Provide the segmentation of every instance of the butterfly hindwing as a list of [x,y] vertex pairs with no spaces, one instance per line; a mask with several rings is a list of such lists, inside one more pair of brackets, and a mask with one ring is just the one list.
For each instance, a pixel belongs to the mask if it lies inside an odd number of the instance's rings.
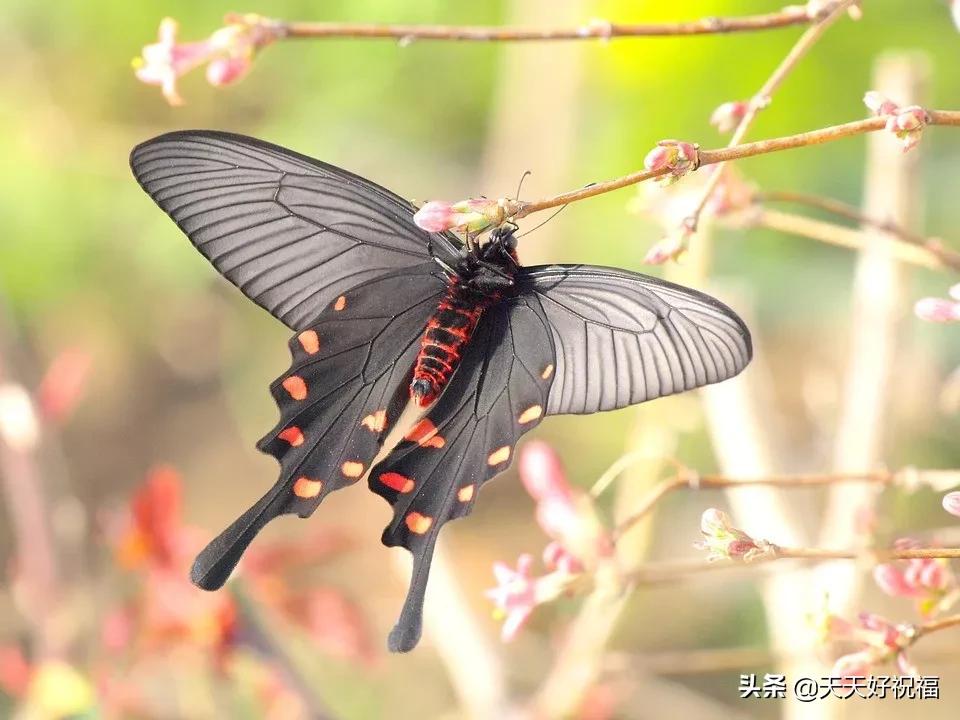
[[495,305],[485,311],[459,365],[441,397],[385,460],[374,467],[369,477],[370,488],[393,505],[394,518],[382,534],[384,545],[405,547],[413,554],[414,562],[410,587],[399,621],[390,636],[391,651],[410,651],[420,637],[423,598],[433,551],[440,528],[446,521],[469,514],[481,485],[507,468],[513,459],[516,442],[522,434],[536,426],[544,414],[552,378],[554,345],[537,298],[522,295]]
[[431,252],[453,264],[459,242],[450,234],[430,234],[417,227],[412,219],[415,208],[407,201],[376,184],[341,169],[275,145],[240,135],[211,131],[180,131],[161,135],[134,148],[129,160],[136,179],[153,200],[171,217],[215,268],[248,297],[293,329],[304,330],[317,315],[346,290],[381,275],[430,260]]
[[749,363],[752,353],[750,333],[741,319],[728,307],[704,293],[649,276],[618,269],[583,265],[557,265],[526,268],[551,327],[556,349],[556,377],[547,406],[547,414],[583,414],[614,409],[725,380],[739,373]]
[[424,326],[436,308],[444,288],[443,280],[435,276],[437,265],[430,263],[400,273],[383,277],[346,291],[335,299],[314,323],[291,339],[292,368],[270,386],[282,414],[278,425],[260,441],[257,447],[277,458],[281,466],[280,478],[267,494],[207,546],[197,559],[192,570],[192,581],[209,590],[222,585],[255,535],[270,520],[282,514],[310,515],[328,493],[356,482],[367,471],[389,429],[407,401],[410,376]]

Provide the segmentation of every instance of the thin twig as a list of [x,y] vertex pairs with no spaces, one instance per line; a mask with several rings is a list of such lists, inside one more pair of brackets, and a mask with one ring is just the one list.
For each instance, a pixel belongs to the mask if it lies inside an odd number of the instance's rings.
[[[873,117],[806,132],[711,150],[698,149],[698,167],[747,158],[785,150],[822,144],[854,136],[885,129],[887,121],[886,117]],[[654,170],[641,170],[610,180],[592,184],[585,187],[536,201],[526,202],[517,201],[512,217],[518,219],[525,217],[533,213],[593,197],[636,184],[668,173],[670,168],[661,168]],[[960,127],[960,111],[930,110],[930,125]]]
[[[854,250],[861,250],[870,240],[859,230],[800,215],[764,208],[742,216],[747,225],[769,228],[776,231],[795,235]],[[960,254],[933,241],[923,247],[900,241],[894,244],[891,249],[895,258],[899,261],[935,270],[951,270],[960,272]],[[741,216],[736,216],[735,221],[739,222]]]
[[787,548],[768,543],[763,550],[752,557],[735,559],[690,559],[650,563],[639,566],[624,574],[624,580],[631,584],[656,584],[697,577],[706,572],[758,566],[781,560],[825,561],[836,560],[862,560],[873,564],[912,559],[960,559],[960,548],[917,548],[901,549],[835,550],[820,548]]
[[742,478],[709,474],[701,475],[689,470],[681,470],[676,476],[666,479],[654,488],[636,511],[623,521],[614,531],[614,539],[618,538],[652,511],[655,506],[663,497],[680,488],[687,487],[693,489],[726,489],[736,487],[772,486],[787,487],[807,487],[831,485],[841,482],[859,482],[883,484],[890,484],[896,480],[898,474],[883,470],[853,474],[826,473],[822,474],[798,474],[771,476],[759,478]]
[[[773,95],[801,60],[826,31],[857,0],[845,0],[834,4],[820,20],[805,31],[770,76],[748,105],[746,111],[734,131],[728,145],[733,146],[740,144],[759,112],[770,104]],[[684,219],[683,224],[692,232],[697,230],[701,214],[721,181],[725,164],[721,164],[705,183],[697,203],[691,214]]]
[[391,39],[403,42],[420,40],[461,41],[510,41],[608,40],[618,38],[704,35],[759,31],[808,24],[821,21],[826,9],[813,16],[804,6],[791,5],[776,12],[729,18],[709,17],[690,21],[632,24],[622,24],[599,20],[593,20],[585,24],[563,28],[532,28],[489,26],[415,25],[323,22],[306,22],[274,20],[265,21],[282,37],[315,39],[324,38]]

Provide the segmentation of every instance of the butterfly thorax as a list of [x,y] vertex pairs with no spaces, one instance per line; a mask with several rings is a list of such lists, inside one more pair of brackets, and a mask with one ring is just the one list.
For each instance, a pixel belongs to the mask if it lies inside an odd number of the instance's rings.
[[484,311],[511,291],[519,267],[515,250],[516,242],[511,228],[494,230],[488,242],[463,253],[457,265],[449,275],[447,289],[436,310],[429,320],[421,341],[421,348],[416,361],[410,389],[411,398],[421,407],[429,406],[440,394],[458,365],[464,348],[471,338]]

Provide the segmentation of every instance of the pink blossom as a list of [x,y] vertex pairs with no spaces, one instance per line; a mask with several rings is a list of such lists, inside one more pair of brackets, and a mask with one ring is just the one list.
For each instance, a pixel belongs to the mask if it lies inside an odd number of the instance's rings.
[[704,539],[694,545],[701,549],[705,549],[710,552],[709,559],[713,560],[737,558],[746,558],[751,555],[763,551],[765,543],[755,540],[743,531],[733,526],[732,522],[727,514],[717,508],[710,508],[702,513],[700,529]]
[[133,61],[136,77],[144,83],[160,86],[164,96],[171,105],[182,105],[183,101],[177,90],[178,78],[207,63],[207,80],[215,86],[225,85],[241,79],[250,68],[256,52],[279,37],[281,32],[275,25],[256,15],[228,15],[227,24],[202,41],[183,43],[177,43],[178,22],[171,18],[164,18],[159,25],[158,42],[144,46],[141,56]]
[[505,642],[514,639],[537,604],[536,587],[535,580],[531,574],[533,559],[531,555],[525,554],[518,558],[516,571],[500,561],[495,564],[493,569],[498,585],[484,594],[495,603],[497,611],[505,617],[501,632],[501,637]]
[[960,321],[960,303],[945,299],[932,297],[928,297],[919,300],[915,303],[914,310],[917,317],[928,322],[945,323],[956,322]]
[[[916,599],[919,612],[926,617],[933,614],[943,602],[948,602],[957,593],[957,580],[950,568],[948,561],[940,558],[917,558],[878,565],[874,570],[874,579],[882,590],[891,596],[910,597]],[[902,538],[895,543],[895,547],[905,549],[922,547],[919,543],[908,538]]]
[[657,182],[663,185],[671,184],[690,171],[696,169],[698,162],[697,146],[688,142],[673,140],[662,140],[645,156],[644,165],[648,171],[668,170],[668,172],[658,177]]
[[420,228],[430,232],[442,232],[450,230],[472,232],[478,232],[503,222],[506,218],[506,208],[504,202],[483,198],[476,198],[452,203],[441,201],[428,201],[414,215],[414,221]]
[[960,491],[955,491],[945,494],[942,500],[943,507],[947,512],[959,517],[960,517]]
[[709,122],[721,133],[729,132],[735,129],[739,124],[748,110],[749,104],[743,101],[730,101],[722,104],[715,109],[711,115]]
[[914,147],[921,139],[923,130],[930,123],[930,116],[924,108],[916,105],[902,107],[882,94],[875,91],[868,91],[863,98],[865,104],[876,117],[887,117],[886,130],[894,134],[902,143],[905,152]]

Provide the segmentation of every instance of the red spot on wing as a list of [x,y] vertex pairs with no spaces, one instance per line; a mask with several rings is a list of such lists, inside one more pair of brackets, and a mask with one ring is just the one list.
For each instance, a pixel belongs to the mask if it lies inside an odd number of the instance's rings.
[[307,396],[308,392],[306,383],[303,378],[294,375],[287,378],[282,382],[282,385],[292,398],[296,400],[304,400]]
[[315,497],[322,491],[322,482],[318,480],[312,480],[306,477],[300,477],[294,482],[293,491],[296,496],[302,498],[307,499]]
[[463,487],[458,490],[457,496],[458,500],[465,503],[469,501],[474,497],[475,487],[472,483]]
[[335,311],[342,311],[346,306],[346,300],[345,296],[341,295],[336,300],[333,307]]
[[415,488],[415,481],[399,473],[393,472],[386,472],[379,475],[379,481],[386,486],[400,493],[409,493]]
[[408,514],[405,518],[405,523],[411,532],[418,534],[423,534],[427,532],[433,523],[433,519],[415,511]]
[[318,334],[313,330],[307,330],[298,334],[298,340],[305,351],[309,354],[315,354],[319,351],[320,345]]
[[494,466],[500,464],[509,460],[511,452],[510,446],[503,446],[490,453],[487,461],[489,466]]
[[387,428],[387,414],[385,410],[379,410],[363,418],[360,424],[373,432],[381,432]]
[[537,404],[528,408],[519,415],[518,422],[521,424],[527,424],[541,417],[543,413],[543,409],[541,405]]
[[341,469],[344,476],[351,478],[358,478],[363,474],[365,467],[363,463],[356,461],[348,461],[343,463]]
[[423,418],[404,436],[406,441],[415,442],[422,447],[436,448],[438,449],[444,447],[445,443],[445,439],[438,434],[438,430],[434,423],[428,418]]
[[278,434],[278,438],[287,442],[293,447],[297,447],[303,444],[304,440],[304,436],[301,430],[297,426],[292,426],[285,429]]

